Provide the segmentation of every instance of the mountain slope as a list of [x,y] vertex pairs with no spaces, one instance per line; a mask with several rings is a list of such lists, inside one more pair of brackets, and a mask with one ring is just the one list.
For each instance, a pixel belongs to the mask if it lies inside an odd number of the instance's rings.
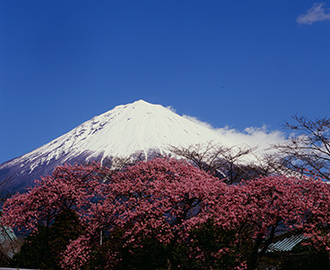
[[0,165],[0,183],[3,183],[0,188],[10,191],[31,185],[33,180],[50,173],[58,165],[67,162],[81,162],[93,160],[101,160],[104,158],[114,156],[127,156],[139,152],[143,152],[146,156],[152,151],[156,151],[163,154],[168,153],[168,146],[186,146],[198,143],[205,143],[211,141],[229,146],[234,144],[227,138],[214,131],[176,114],[169,109],[159,105],[154,105],[140,100],[130,104],[118,106],[113,109],[90,120],[85,122],[62,136],[20,157],[4,163]]

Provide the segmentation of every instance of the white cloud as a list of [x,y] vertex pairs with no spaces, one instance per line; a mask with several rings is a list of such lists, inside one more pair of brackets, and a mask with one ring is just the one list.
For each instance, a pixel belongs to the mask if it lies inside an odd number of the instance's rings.
[[237,145],[245,144],[251,147],[257,147],[257,153],[262,154],[266,152],[272,148],[272,145],[282,143],[286,140],[283,133],[277,130],[273,131],[269,131],[265,125],[261,128],[257,128],[253,127],[246,128],[242,133],[234,129],[223,128],[217,129],[217,132],[229,138]]
[[197,124],[205,127],[210,129],[214,129],[211,125],[205,122],[201,121],[196,117],[185,115],[183,115],[181,116]]
[[233,145],[242,146],[246,145],[250,147],[257,147],[256,153],[263,154],[269,151],[273,151],[271,149],[271,145],[283,143],[286,139],[283,133],[277,130],[273,131],[269,131],[266,126],[259,128],[251,127],[245,128],[244,132],[240,132],[234,129],[231,129],[227,127],[223,128],[214,128],[209,124],[201,121],[195,117],[184,115],[182,116],[187,119],[198,124],[215,131],[225,137],[233,143]]
[[176,113],[176,110],[171,106],[169,106],[165,107],[174,113]]
[[297,17],[296,22],[300,24],[307,24],[311,25],[315,22],[319,21],[323,21],[330,20],[330,10],[329,8],[325,8],[326,3],[314,3],[314,4],[311,8],[307,10],[306,14],[303,14]]

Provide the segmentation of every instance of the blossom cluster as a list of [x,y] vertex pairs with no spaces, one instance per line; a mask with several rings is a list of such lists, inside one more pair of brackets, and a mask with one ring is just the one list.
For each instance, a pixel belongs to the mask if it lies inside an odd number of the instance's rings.
[[[113,244],[102,243],[115,238],[120,242],[123,248],[127,248],[133,253],[135,248],[142,248],[145,238],[152,239],[165,246],[172,246],[177,243],[186,245],[191,255],[197,260],[223,261],[226,256],[234,259],[235,264],[231,269],[244,269],[249,266],[254,266],[273,241],[276,234],[282,230],[303,232],[310,239],[310,243],[320,248],[328,246],[330,235],[328,228],[330,221],[330,186],[319,180],[308,178],[297,178],[282,176],[269,176],[241,182],[237,185],[229,185],[215,177],[185,162],[167,158],[156,158],[115,172],[98,164],[85,165],[66,165],[58,167],[52,175],[44,178],[25,194],[17,194],[5,202],[2,222],[6,225],[25,231],[35,231],[40,223],[50,226],[58,214],[69,209],[75,211],[86,228],[79,238],[71,241],[62,255],[62,269],[79,269],[89,264],[95,251],[109,247],[104,254],[108,270],[121,262],[120,254]],[[212,246],[214,250],[205,249],[200,238],[194,237],[204,228],[208,228],[217,235]],[[232,238],[228,237],[230,231]],[[247,244],[251,249],[246,249]]]

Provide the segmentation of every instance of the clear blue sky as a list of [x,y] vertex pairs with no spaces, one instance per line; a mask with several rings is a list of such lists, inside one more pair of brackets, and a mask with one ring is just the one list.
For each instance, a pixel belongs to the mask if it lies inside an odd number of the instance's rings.
[[229,126],[240,131],[247,127],[260,127],[266,124],[271,130],[280,129],[282,124],[296,113],[312,118],[329,116],[330,84],[330,1],[318,2],[303,0],[258,0],[254,1],[188,0],[113,0],[76,1],[64,0],[0,0],[0,112],[1,116],[0,149],[0,162],[22,155],[65,133],[85,121],[120,105],[143,99],[149,102],[174,107],[178,113],[197,117],[217,127]]

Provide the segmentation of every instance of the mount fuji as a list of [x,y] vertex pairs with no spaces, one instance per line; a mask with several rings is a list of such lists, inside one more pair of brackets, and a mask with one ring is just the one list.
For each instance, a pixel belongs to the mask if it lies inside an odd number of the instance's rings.
[[7,192],[11,193],[17,190],[21,190],[33,184],[34,180],[51,173],[55,167],[66,162],[71,163],[81,163],[94,160],[101,161],[106,158],[117,157],[126,157],[136,153],[143,153],[146,158],[156,152],[162,154],[169,154],[169,146],[181,147],[210,142],[218,143],[225,146],[231,146],[235,144],[228,138],[213,130],[177,114],[170,109],[159,105],[154,105],[141,100],[130,104],[118,106],[109,111],[83,123],[69,132],[46,144],[24,155],[4,163],[0,164],[0,185],[1,193]]

